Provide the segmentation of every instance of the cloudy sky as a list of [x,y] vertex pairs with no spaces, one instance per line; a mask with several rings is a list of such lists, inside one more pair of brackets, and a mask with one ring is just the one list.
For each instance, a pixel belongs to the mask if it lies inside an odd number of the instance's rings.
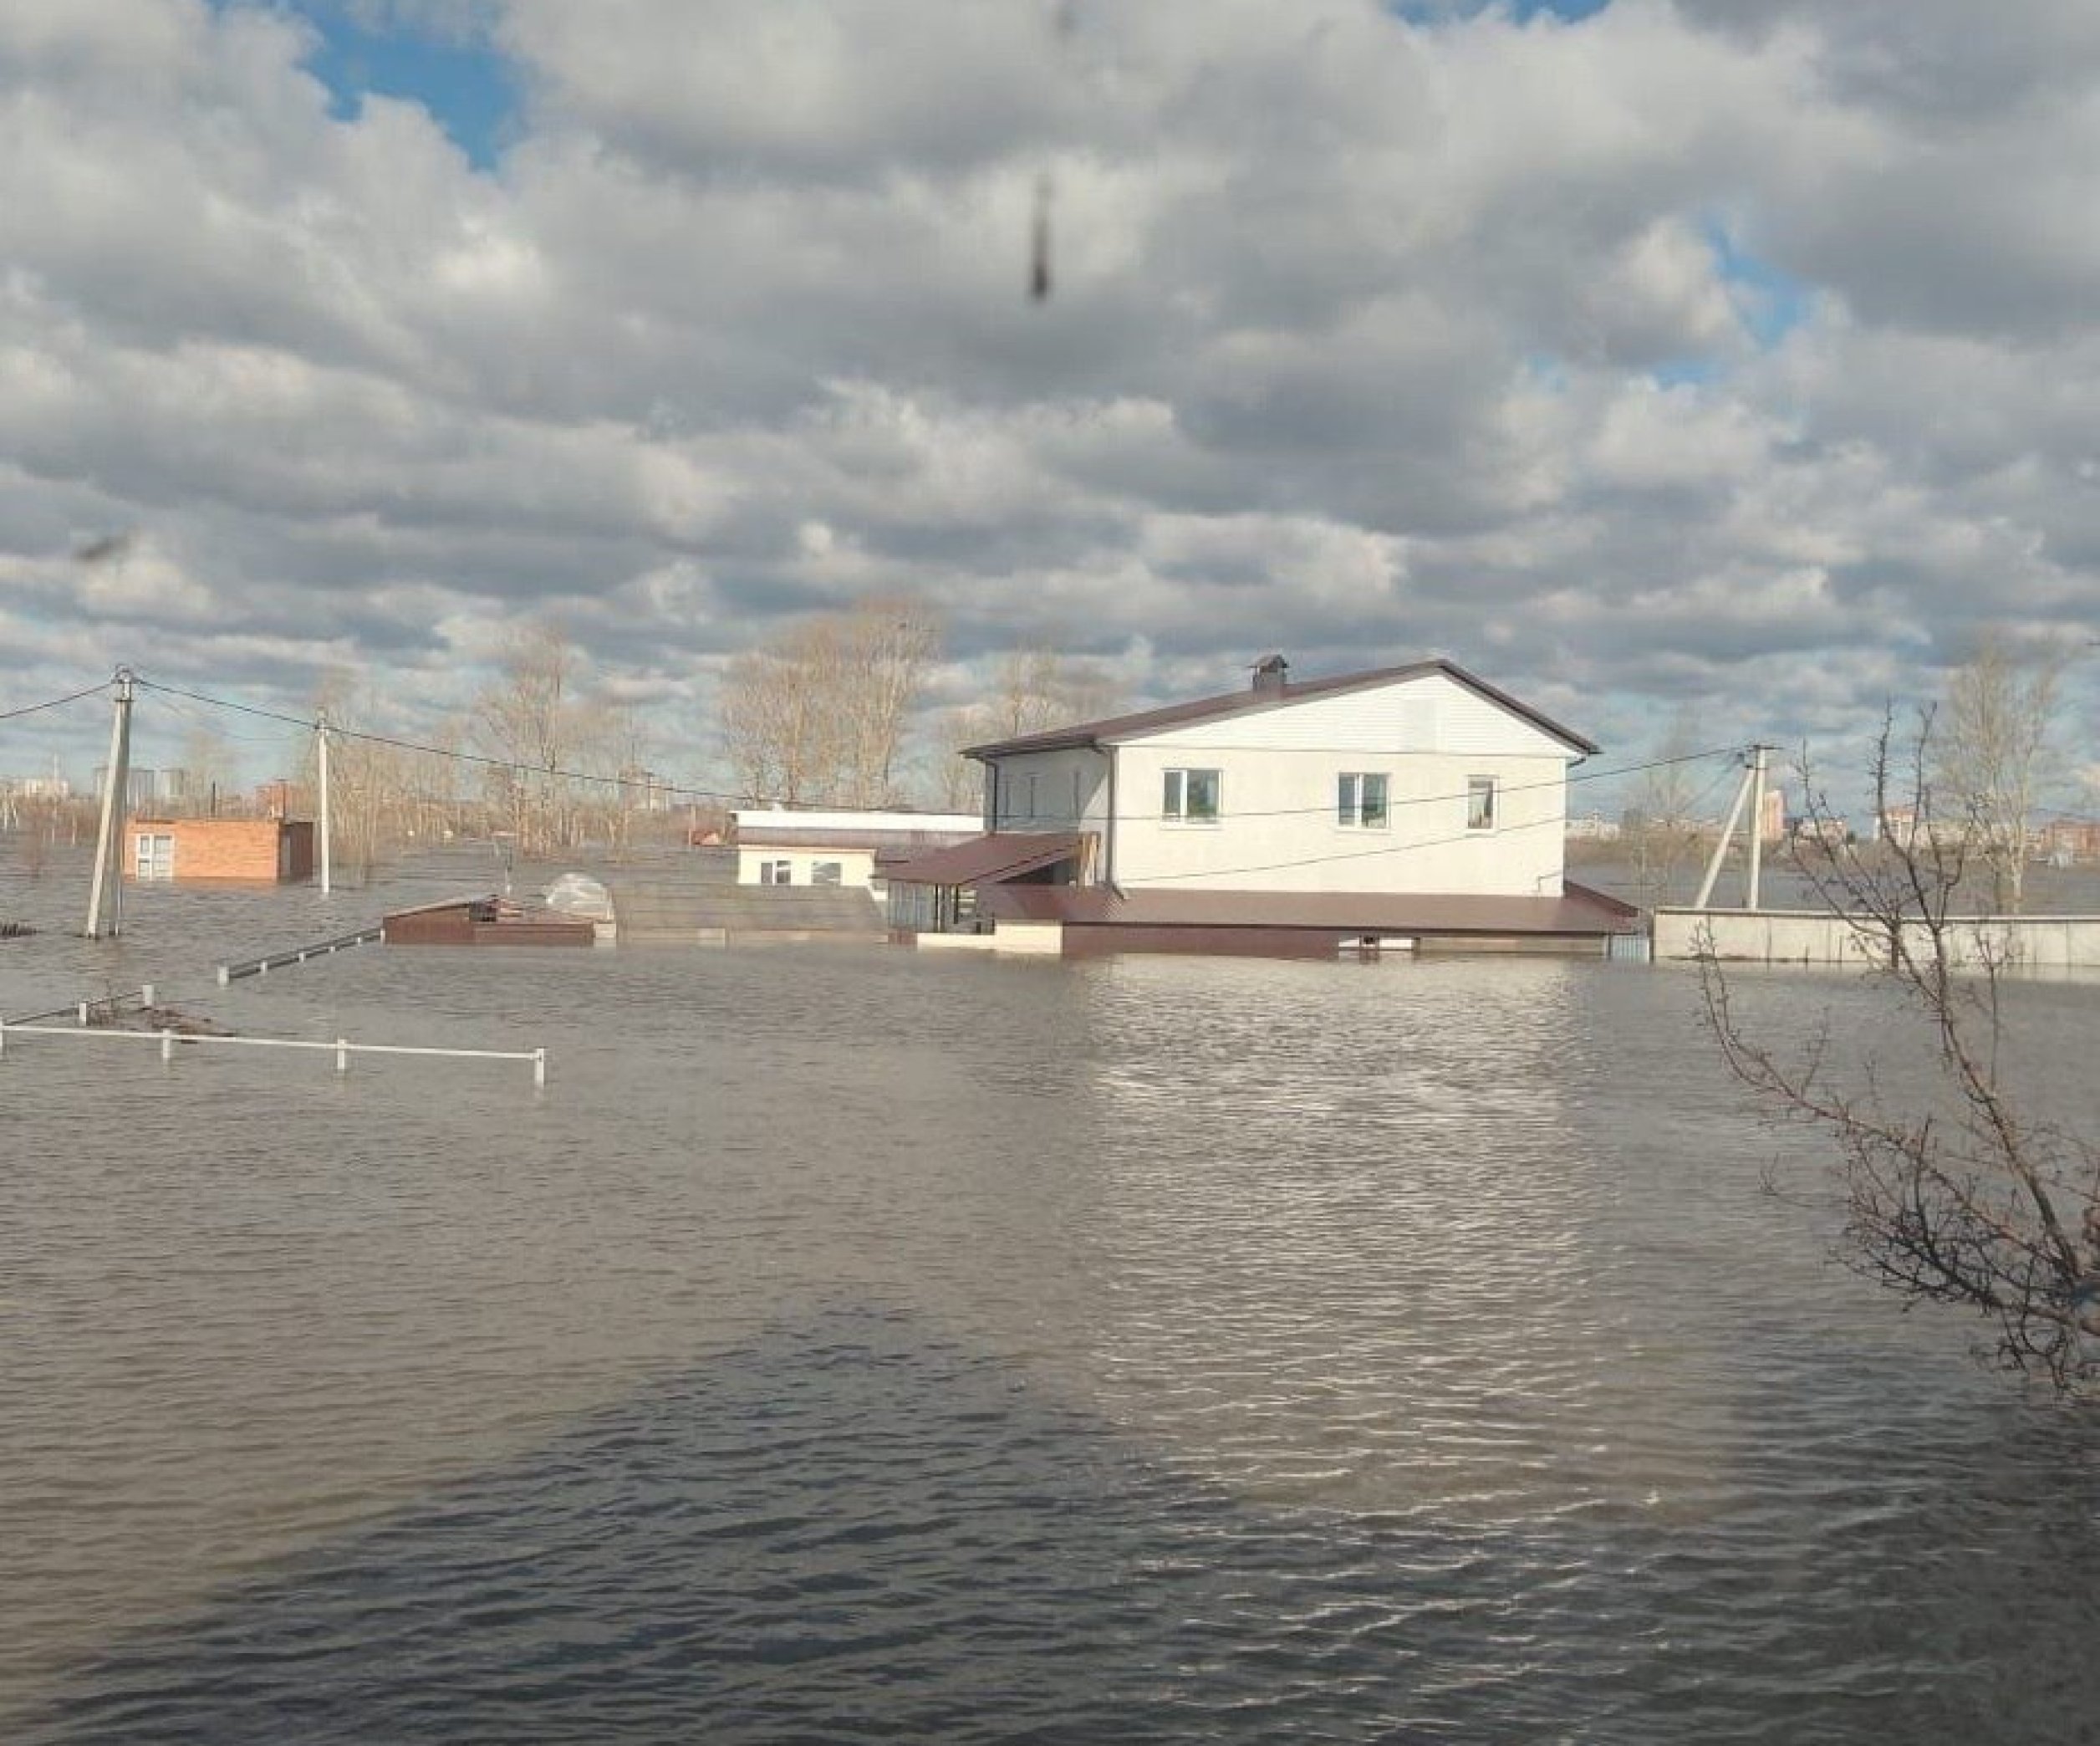
[[[2100,6],[2076,0],[1635,0],[1382,6],[1368,0],[10,0],[0,7],[0,711],[79,689],[125,662],[163,682],[299,713],[331,666],[368,675],[390,728],[415,733],[461,707],[510,623],[550,616],[588,652],[593,687],[648,712],[674,775],[716,773],[710,700],[722,662],[793,616],[879,590],[920,590],[948,618],[939,702],[966,700],[997,650],[1047,637],[1111,666],[1134,702],[1230,688],[1271,648],[1304,676],[1445,653],[1636,760],[1689,707],[1707,744],[1758,736],[1853,758],[1884,697],[1925,696],[1988,625],[2070,648],[2100,631]],[[95,702],[0,723],[0,772],[94,763],[106,712]],[[1053,293],[1028,296],[1031,203],[1049,179]],[[189,725],[161,712],[140,730],[150,763]],[[2073,698],[2100,715],[2100,656]],[[266,728],[251,773],[283,760]]]

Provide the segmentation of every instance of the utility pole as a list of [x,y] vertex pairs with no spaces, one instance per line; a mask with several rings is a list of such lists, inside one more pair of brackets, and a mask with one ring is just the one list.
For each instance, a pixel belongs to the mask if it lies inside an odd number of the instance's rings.
[[1754,911],[1760,908],[1762,835],[1769,748],[1761,743],[1751,747],[1751,803],[1748,829],[1746,908]]
[[324,896],[332,893],[332,851],[329,760],[329,737],[326,711],[324,707],[316,712],[319,848],[320,890]]
[[1751,746],[1744,755],[1746,768],[1692,906],[1695,910],[1706,910],[1737,824],[1747,801],[1751,809],[1747,827],[1746,885],[1744,908],[1753,911],[1761,906],[1761,827],[1769,747],[1761,743]]
[[133,675],[129,668],[120,667],[115,672],[112,729],[84,937],[93,939],[120,935],[122,922],[123,828],[128,791]]

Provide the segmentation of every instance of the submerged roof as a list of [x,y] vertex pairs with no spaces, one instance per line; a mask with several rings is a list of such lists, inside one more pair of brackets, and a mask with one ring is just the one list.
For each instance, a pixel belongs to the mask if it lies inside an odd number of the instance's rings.
[[1001,920],[1056,921],[1078,925],[1230,928],[1299,928],[1399,936],[1607,934],[1628,932],[1640,912],[1618,900],[1570,882],[1561,896],[1492,896],[1456,893],[1328,892],[1149,889],[1120,891],[1108,886],[998,886],[981,891],[980,903],[986,912]]
[[942,886],[992,886],[1078,855],[1083,839],[1078,832],[1059,833],[1002,833],[983,835],[951,846],[909,858],[878,857],[878,864],[884,876],[892,882]]
[[1258,712],[1414,678],[1441,675],[1509,711],[1586,755],[1598,752],[1598,745],[1448,660],[1436,658],[1381,669],[1265,688],[1248,687],[1218,696],[1070,726],[965,748],[963,756],[981,760],[1030,752],[1110,744],[1193,723]]

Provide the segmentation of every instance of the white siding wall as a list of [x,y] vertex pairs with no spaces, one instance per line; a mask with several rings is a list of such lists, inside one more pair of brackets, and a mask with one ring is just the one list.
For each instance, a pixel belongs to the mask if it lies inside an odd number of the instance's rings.
[[1432,673],[1379,687],[1281,705],[1231,718],[1147,736],[1143,743],[1150,748],[1200,746],[1216,749],[1449,753],[1454,754],[1494,753],[1565,758],[1576,755],[1566,743],[1441,673]]
[[819,861],[841,863],[841,886],[869,889],[874,873],[873,852],[864,848],[753,847],[740,845],[738,851],[738,881],[750,886],[760,883],[760,863],[785,860],[791,864],[791,883],[798,886],[813,884],[813,866]]
[[[1567,766],[1578,754],[1563,741],[1440,672],[1369,690],[1297,702],[1155,734],[1119,748],[1114,876],[1119,883],[1216,889],[1423,891],[1530,895],[1558,892],[1563,866]],[[1175,768],[1216,768],[1222,772],[1222,816],[1215,825],[1169,823],[1160,819],[1163,773]],[[1383,829],[1342,826],[1336,819],[1336,779],[1343,772],[1383,773],[1389,778],[1389,819]],[[1469,780],[1480,775],[1497,779],[1496,821],[1491,831],[1468,830]]]
[[[1562,871],[1567,756],[1323,750],[1256,750],[1197,743],[1185,733],[1172,748],[1151,741],[1120,748],[1114,877],[1119,885],[1135,889],[1153,881],[1182,889],[1558,894]],[[1215,824],[1167,822],[1160,817],[1164,772],[1176,768],[1216,768],[1222,773],[1221,816]],[[1350,770],[1388,775],[1390,815],[1384,828],[1343,827],[1336,817],[1336,778]],[[1491,831],[1468,830],[1468,779],[1486,774],[1497,778],[1496,820]]]
[[997,814],[993,828],[1008,831],[1106,830],[1109,758],[1087,748],[1025,754],[1000,760],[997,768]]

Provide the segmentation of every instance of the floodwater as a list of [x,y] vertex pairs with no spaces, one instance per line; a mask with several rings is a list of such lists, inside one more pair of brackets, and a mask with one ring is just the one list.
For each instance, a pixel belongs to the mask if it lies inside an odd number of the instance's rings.
[[[359,1059],[339,1079],[326,1055],[11,1037],[0,1059],[0,1737],[16,1743],[823,1740],[2087,1741],[2100,1729],[2100,1422],[1975,1363],[1975,1321],[1896,1304],[1831,1260],[1835,1215],[1812,1198],[1819,1154],[1746,1111],[1698,1030],[1696,984],[1679,969],[1569,962],[989,963],[867,949],[458,953],[367,947],[219,991],[211,964],[336,932],[436,891],[135,893],[122,943],[72,940],[85,886],[72,868],[0,880],[0,911],[54,930],[0,946],[0,1012],[16,1014],[140,980],[248,1034],[550,1051],[543,1094],[519,1063]],[[2021,1075],[2064,1120],[2092,1123],[2092,984],[2014,990]],[[1745,978],[1756,1023],[1900,1041],[1854,983],[1796,972]]]

